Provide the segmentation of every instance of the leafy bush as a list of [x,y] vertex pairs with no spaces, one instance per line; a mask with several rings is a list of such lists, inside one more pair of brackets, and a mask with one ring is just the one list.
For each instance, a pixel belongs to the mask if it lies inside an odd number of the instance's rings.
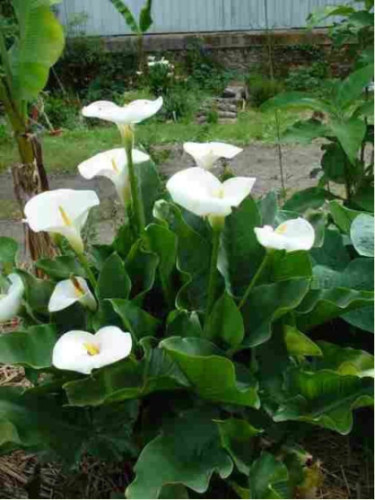
[[81,105],[80,101],[72,95],[66,95],[59,93],[52,94],[45,94],[43,101],[43,110],[46,115],[49,123],[45,123],[46,120],[43,114],[40,119],[46,126],[51,125],[56,129],[63,128],[72,129],[77,127],[80,122],[79,113]]
[[327,65],[323,63],[318,62],[307,66],[300,67],[290,71],[288,76],[285,81],[285,86],[290,90],[307,90],[311,92],[320,91],[324,80],[328,75],[327,69]]
[[166,94],[164,98],[164,113],[166,118],[175,120],[186,119],[192,119],[194,114],[198,109],[201,102],[200,98],[203,94],[197,90],[195,92],[192,90],[184,83],[180,83],[174,85]]
[[250,101],[254,106],[259,107],[265,102],[279,93],[283,90],[283,86],[282,82],[275,80],[271,79],[260,74],[252,74],[247,78],[246,83],[248,88],[248,92],[250,97]]

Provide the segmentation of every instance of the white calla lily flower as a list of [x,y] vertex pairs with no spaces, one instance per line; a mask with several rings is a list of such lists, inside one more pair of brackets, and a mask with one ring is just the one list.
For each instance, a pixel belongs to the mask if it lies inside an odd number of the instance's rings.
[[4,322],[8,321],[17,316],[22,304],[22,299],[24,292],[24,287],[22,279],[15,273],[11,273],[8,277],[10,284],[6,294],[0,294],[0,322]]
[[[101,176],[108,178],[113,182],[120,199],[124,205],[131,199],[131,193],[130,188],[127,156],[124,148],[118,148],[100,153],[81,163],[78,167],[81,176],[89,180],[93,179],[94,177]],[[149,156],[141,151],[133,148],[132,155],[133,163],[138,164],[146,162],[150,160]]]
[[82,109],[83,116],[90,118],[96,118],[112,122],[120,126],[137,124],[153,116],[159,111],[163,104],[163,98],[159,97],[158,99],[152,101],[150,100],[136,100],[124,106],[119,106],[111,101],[96,101],[87,106]]
[[232,159],[244,150],[240,148],[229,144],[217,142],[203,143],[188,142],[184,144],[184,150],[193,157],[198,167],[200,167],[208,170],[212,169],[217,160],[221,158]]
[[259,243],[266,248],[280,250],[285,250],[289,252],[301,250],[310,250],[314,244],[315,238],[315,232],[313,227],[309,222],[302,218],[298,218],[284,222],[275,229],[270,226],[265,226],[261,228],[255,228],[254,230]]
[[108,326],[100,329],[95,335],[85,331],[70,331],[62,335],[53,348],[52,363],[57,369],[73,371],[88,375],[94,370],[118,361],[129,356],[132,348],[132,339],[130,333],[124,332],[119,328],[114,326]]
[[81,303],[84,307],[94,311],[98,307],[95,299],[87,284],[86,280],[81,277],[73,277],[69,279],[58,282],[49,300],[48,308],[49,312],[56,312],[67,308],[77,302]]
[[172,176],[167,183],[167,188],[174,202],[197,215],[204,217],[225,217],[231,213],[233,207],[237,207],[250,193],[256,180],[255,178],[241,177],[237,177],[229,179],[222,183],[211,173],[206,170],[199,167],[192,167],[179,172]]
[[57,189],[59,190],[47,191],[37,195],[27,202],[24,210],[26,217],[25,221],[35,233],[42,231],[59,234],[65,237],[76,252],[82,254],[84,247],[80,232],[87,219],[89,211],[92,207],[99,205],[100,201],[96,193],[91,190],[87,190]]

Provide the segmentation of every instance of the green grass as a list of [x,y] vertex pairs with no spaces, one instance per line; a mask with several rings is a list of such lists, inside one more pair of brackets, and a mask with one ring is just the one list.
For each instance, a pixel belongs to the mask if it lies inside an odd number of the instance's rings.
[[[199,125],[195,123],[160,123],[155,119],[137,126],[136,133],[137,144],[143,145],[147,151],[151,146],[159,144],[182,143],[188,141],[223,141],[241,146],[245,146],[255,141],[273,142],[276,138],[276,132],[274,115],[251,110],[240,114],[236,124],[215,124]],[[73,172],[79,163],[99,152],[121,146],[120,136],[115,126],[98,127],[94,128],[67,130],[60,136],[43,136],[44,161],[48,172]],[[6,140],[0,143],[0,172],[19,160],[18,159],[16,148],[11,140]],[[281,129],[284,129],[298,119],[300,115],[295,112],[282,113],[281,122]]]

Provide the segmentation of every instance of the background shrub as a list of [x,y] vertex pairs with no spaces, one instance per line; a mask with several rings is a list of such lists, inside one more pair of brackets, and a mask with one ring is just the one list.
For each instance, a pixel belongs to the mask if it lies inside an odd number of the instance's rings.
[[277,80],[273,80],[260,74],[251,74],[246,80],[246,84],[247,86],[251,104],[256,107],[260,106],[269,99],[273,97],[279,93],[283,91],[284,87],[283,83]]

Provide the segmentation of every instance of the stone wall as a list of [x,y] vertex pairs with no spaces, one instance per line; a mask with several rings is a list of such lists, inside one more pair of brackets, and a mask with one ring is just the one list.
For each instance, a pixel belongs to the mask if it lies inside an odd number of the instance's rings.
[[[170,34],[146,35],[144,41],[145,51],[150,54],[166,54],[172,60],[182,60],[190,47],[197,44],[211,55],[227,68],[247,71],[256,65],[263,64],[268,60],[268,41],[267,34],[263,31],[253,31],[249,32],[230,32],[187,34]],[[351,66],[349,61],[345,67],[341,61],[349,59],[333,49],[326,29],[318,29],[311,32],[300,29],[293,30],[276,30],[271,32],[271,41],[276,71],[280,73],[287,72],[290,67],[309,64],[317,60],[326,60],[332,67],[335,74],[345,73],[346,69]],[[135,50],[136,44],[135,38],[131,36],[105,37],[106,48],[111,51]]]

